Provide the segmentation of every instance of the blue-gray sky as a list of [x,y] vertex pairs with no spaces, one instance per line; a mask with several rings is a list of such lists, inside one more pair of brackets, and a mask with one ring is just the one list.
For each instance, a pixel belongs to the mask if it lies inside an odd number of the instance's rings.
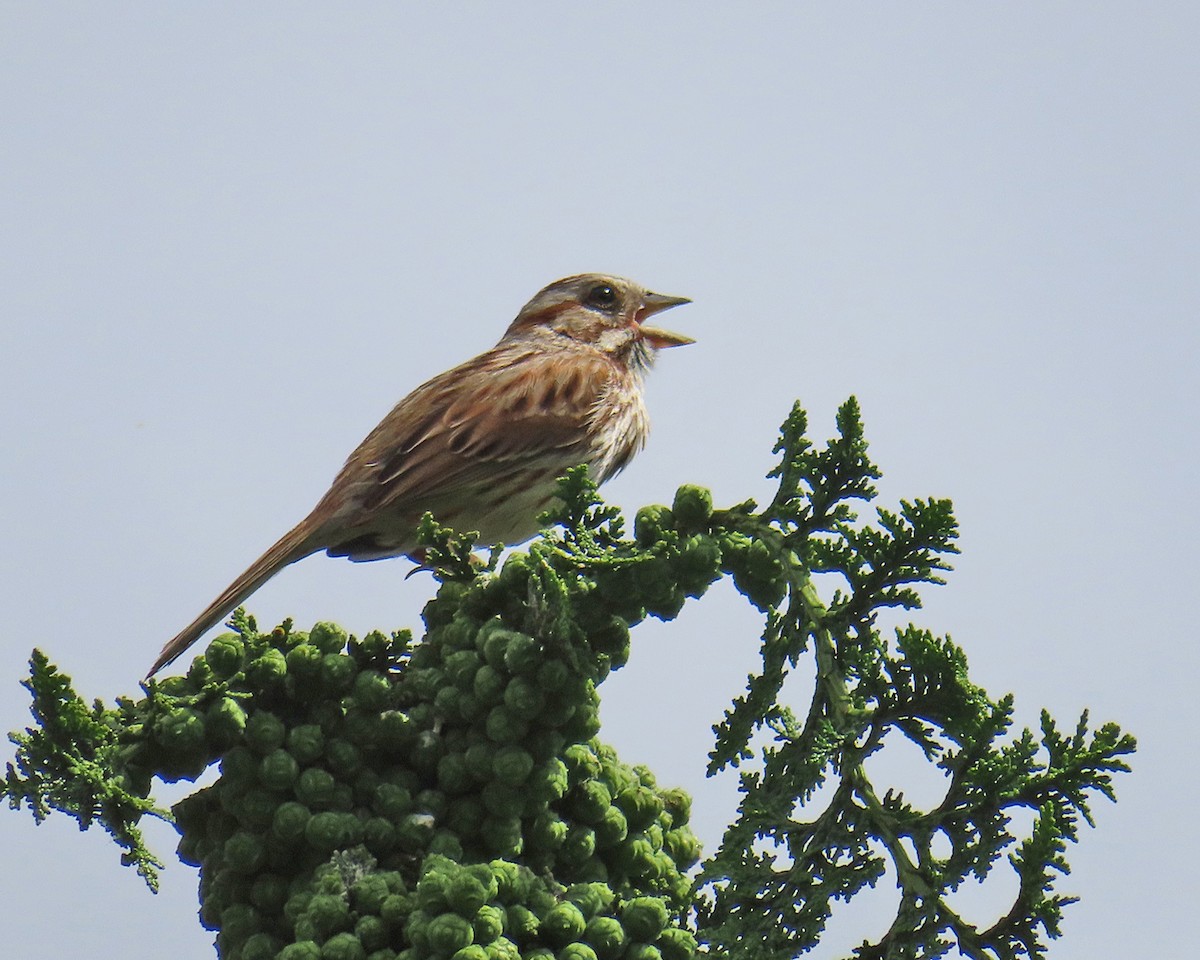
[[[1199,664],[1195,623],[1198,297],[1197,10],[1187,3],[779,4],[160,4],[5,3],[0,9],[0,402],[3,418],[0,727],[25,726],[24,658],[38,644],[92,697],[130,693],[162,643],[316,501],[353,445],[413,385],[493,343],[520,305],[548,280],[583,270],[611,271],[695,300],[669,319],[699,343],[664,355],[647,388],[655,429],[648,451],[605,492],[627,508],[669,499],[679,482],[710,484],[719,504],[765,494],[776,426],[798,397],[823,436],[846,395],[860,397],[884,498],[952,496],[964,530],[957,570],[915,619],[966,647],[974,679],[994,695],[1014,691],[1022,724],[1044,705],[1069,725],[1084,707],[1140,736],[1134,776],[1119,778],[1120,805],[1099,804],[1060,889],[1079,895],[1050,958],[1193,954],[1182,918],[1194,908],[1197,846],[1191,800],[1200,788],[1191,710]],[[152,898],[101,832],[0,814],[0,911],[8,956],[211,957],[210,937],[195,923],[195,871],[174,864]],[[722,588],[671,624],[639,628],[631,664],[605,686],[605,734],[626,756],[696,793],[696,825],[711,848],[736,802],[732,783],[703,780],[711,726],[755,662],[758,620]],[[400,561],[362,566],[313,557],[279,575],[250,604],[260,621],[338,619],[353,631],[415,625],[430,584]],[[883,923],[891,886],[884,880],[873,905],[846,909],[815,956],[838,957]],[[151,841],[169,857],[174,834],[158,826]]]

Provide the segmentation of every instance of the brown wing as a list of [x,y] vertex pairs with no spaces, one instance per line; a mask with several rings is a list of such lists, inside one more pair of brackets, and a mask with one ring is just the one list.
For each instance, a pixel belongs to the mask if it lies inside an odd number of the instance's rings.
[[602,357],[578,353],[552,357],[524,346],[500,344],[497,348],[432,380],[401,401],[353,454],[333,487],[341,489],[365,516],[397,506],[449,496],[526,464],[560,463],[563,469],[592,457],[592,421],[598,402],[608,387],[613,367]]

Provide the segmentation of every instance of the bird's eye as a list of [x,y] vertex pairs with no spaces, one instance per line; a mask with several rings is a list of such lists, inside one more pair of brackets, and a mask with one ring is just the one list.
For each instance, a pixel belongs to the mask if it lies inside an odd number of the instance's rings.
[[617,293],[610,284],[604,283],[593,286],[586,294],[585,303],[589,306],[608,311],[612,309],[617,303]]

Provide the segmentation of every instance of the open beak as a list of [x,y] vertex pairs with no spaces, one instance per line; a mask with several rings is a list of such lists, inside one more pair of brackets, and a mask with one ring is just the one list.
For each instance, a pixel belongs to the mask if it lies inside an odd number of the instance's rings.
[[656,349],[690,344],[695,342],[693,338],[659,328],[646,325],[644,321],[652,315],[682,304],[691,303],[690,299],[683,297],[674,297],[648,292],[643,299],[643,303],[634,316],[639,328],[640,338]]

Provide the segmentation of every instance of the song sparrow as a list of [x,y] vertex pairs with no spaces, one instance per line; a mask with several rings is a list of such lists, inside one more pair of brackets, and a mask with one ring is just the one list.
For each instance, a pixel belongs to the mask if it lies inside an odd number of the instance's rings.
[[147,676],[167,665],[285,566],[318,551],[359,562],[413,553],[418,522],[426,511],[458,531],[478,530],[482,544],[518,544],[538,531],[537,517],[553,501],[557,478],[574,465],[587,464],[596,482],[603,482],[624,468],[645,443],[649,424],[642,397],[642,379],[659,349],[691,343],[691,338],[646,325],[647,317],[690,300],[656,294],[629,280],[593,273],[562,279],[541,290],[519,313],[495,347],[423,384],[401,401],[355,450],[313,511],[260,557],[187,627],[165,645]]

